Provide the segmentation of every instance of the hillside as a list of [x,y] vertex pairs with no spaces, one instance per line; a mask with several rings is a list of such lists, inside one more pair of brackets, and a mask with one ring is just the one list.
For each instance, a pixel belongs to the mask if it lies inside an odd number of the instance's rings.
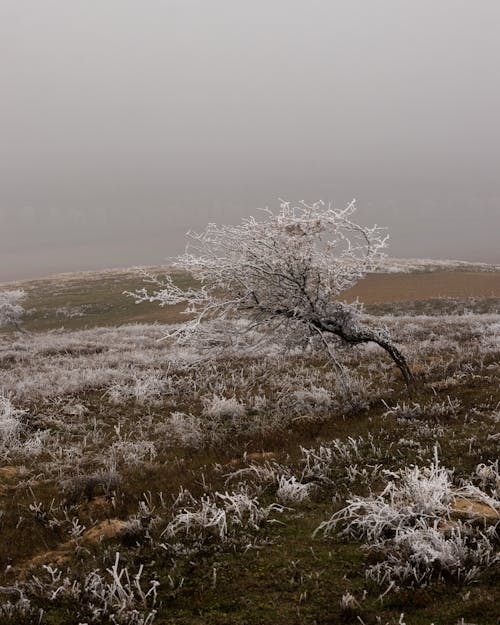
[[[342,375],[313,343],[289,353],[277,338],[249,329],[237,344],[224,335],[204,353],[194,345],[175,345],[162,339],[180,319],[179,310],[136,304],[122,293],[141,286],[141,278],[129,270],[60,276],[21,284],[28,292],[26,333],[4,332],[0,337],[0,624],[5,625],[99,623],[106,625],[245,625],[290,625],[348,623],[398,625],[493,624],[498,616],[499,589],[500,449],[500,306],[499,273],[456,269],[452,271],[371,275],[351,294],[366,302],[365,323],[386,327],[409,361],[418,385],[407,390],[394,364],[377,347],[338,348],[336,356]],[[175,275],[180,286],[192,283],[186,275]]]

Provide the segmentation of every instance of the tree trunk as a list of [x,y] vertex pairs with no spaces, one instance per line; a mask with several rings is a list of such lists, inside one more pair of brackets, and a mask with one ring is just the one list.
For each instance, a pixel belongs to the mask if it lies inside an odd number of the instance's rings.
[[314,321],[314,325],[323,331],[335,334],[344,341],[350,344],[359,344],[373,342],[377,344],[385,350],[390,356],[401,372],[407,385],[410,386],[415,382],[414,378],[404,356],[393,343],[379,335],[376,331],[364,326],[353,326],[333,320],[321,320]]

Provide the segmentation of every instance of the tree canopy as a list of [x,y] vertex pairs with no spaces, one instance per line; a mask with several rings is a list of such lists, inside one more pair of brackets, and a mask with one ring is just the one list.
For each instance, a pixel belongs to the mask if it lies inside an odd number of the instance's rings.
[[193,316],[180,331],[185,335],[199,332],[203,321],[210,319],[227,319],[242,315],[250,316],[254,322],[286,333],[286,329],[312,336],[319,336],[324,346],[333,357],[329,338],[333,336],[348,344],[375,342],[388,352],[401,371],[407,383],[412,379],[406,360],[383,329],[374,329],[360,323],[357,307],[341,301],[341,295],[380,263],[388,238],[383,228],[362,226],[352,220],[356,207],[354,201],[341,210],[322,203],[292,205],[282,201],[279,211],[263,210],[259,219],[251,216],[237,225],[217,225],[212,223],[201,233],[188,233],[189,243],[185,253],[176,259],[175,267],[191,273],[201,284],[200,288],[180,289],[169,275],[153,295],[144,289],[136,293],[138,301],[157,301],[161,306],[184,303],[186,312]]

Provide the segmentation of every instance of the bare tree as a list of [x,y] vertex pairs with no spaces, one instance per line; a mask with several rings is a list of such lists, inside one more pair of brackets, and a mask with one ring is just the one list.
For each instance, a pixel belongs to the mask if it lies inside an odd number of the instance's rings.
[[11,325],[22,332],[21,323],[21,319],[24,313],[24,310],[20,303],[25,297],[25,291],[21,289],[12,290],[0,291],[0,327]]
[[379,227],[363,227],[351,220],[355,205],[354,201],[340,211],[320,202],[309,205],[302,203],[296,207],[285,201],[276,213],[265,209],[260,220],[250,216],[237,226],[209,224],[203,233],[189,233],[190,243],[185,253],[176,260],[175,267],[189,272],[201,282],[200,288],[180,289],[168,275],[164,282],[156,281],[160,288],[151,295],[145,288],[135,294],[137,301],[157,301],[161,306],[184,303],[192,318],[181,329],[182,334],[200,333],[202,321],[210,319],[229,319],[242,314],[250,316],[256,324],[291,332],[317,337],[335,362],[331,338],[336,337],[344,343],[353,345],[374,342],[387,352],[399,368],[406,382],[412,382],[412,375],[404,357],[385,331],[361,323],[358,307],[339,300],[340,295],[375,268],[380,259],[388,238]]

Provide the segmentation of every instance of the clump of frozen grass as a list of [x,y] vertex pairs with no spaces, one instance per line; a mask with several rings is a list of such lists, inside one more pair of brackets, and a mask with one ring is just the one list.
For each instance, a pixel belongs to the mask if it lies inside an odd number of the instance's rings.
[[19,443],[19,436],[23,428],[22,419],[27,411],[17,408],[12,404],[11,399],[7,396],[0,394],[0,450],[7,449],[13,445]]
[[248,530],[258,530],[263,523],[268,520],[271,513],[284,511],[282,506],[274,503],[267,506],[261,506],[257,498],[251,496],[246,489],[242,488],[236,491],[222,493],[216,492],[214,496],[206,495],[188,507],[177,513],[167,526],[163,533],[169,540],[182,540],[187,539],[193,542],[203,543],[211,538],[223,543],[235,538],[240,531],[244,534]]
[[383,561],[367,568],[367,577],[381,585],[385,584],[394,585],[401,582],[413,586],[426,586],[431,580],[451,577],[463,583],[470,583],[476,579],[482,570],[493,566],[500,562],[499,554],[495,552],[494,538],[482,532],[472,532],[465,524],[458,522],[453,526],[448,535],[439,529],[436,523],[431,527],[424,520],[420,526],[402,529],[390,540],[384,540],[374,543],[371,547],[383,554]]
[[104,453],[107,459],[107,462],[112,471],[115,471],[117,466],[138,466],[147,462],[151,463],[157,455],[156,446],[154,441],[142,440],[134,441],[123,439],[119,439],[112,444]]
[[165,392],[168,386],[168,382],[162,372],[149,371],[145,371],[134,376],[132,379],[122,383],[118,382],[111,385],[108,390],[109,399],[112,403],[120,405],[130,401],[133,401],[140,405],[152,405],[160,403],[162,396]]
[[357,462],[365,464],[370,461],[374,461],[384,456],[381,448],[376,445],[372,436],[368,435],[366,438],[360,437],[356,438],[350,437],[345,441],[335,439],[316,448],[301,448],[302,459],[301,460],[303,467],[301,475],[301,481],[314,481],[325,484],[333,484],[332,478],[338,471],[340,467],[355,467]]
[[135,574],[131,574],[126,566],[120,566],[120,554],[116,553],[114,564],[103,573],[98,570],[91,571],[81,580],[64,577],[62,571],[45,565],[45,577],[34,576],[26,585],[27,594],[42,600],[53,602],[60,598],[70,599],[79,619],[88,619],[92,623],[110,622],[114,625],[152,625],[157,611],[152,608],[156,601],[159,582],[151,579],[147,588],[142,581],[143,564]]
[[396,473],[380,495],[368,497],[355,497],[347,501],[348,505],[319,526],[315,532],[322,531],[327,534],[336,528],[339,524],[343,526],[343,534],[366,541],[365,547],[383,555],[383,560],[367,569],[366,576],[382,584],[386,583],[393,587],[399,582],[414,585],[424,585],[432,579],[447,575],[464,582],[469,582],[476,578],[482,569],[492,566],[500,560],[495,551],[495,528],[482,531],[475,525],[452,520],[453,504],[459,497],[471,497],[497,507],[499,503],[470,483],[458,488],[453,485],[452,472],[440,466],[436,451],[434,460],[429,467],[422,469],[418,467],[406,468]]
[[295,410],[300,413],[303,412],[321,412],[332,406],[332,398],[331,393],[324,388],[312,385],[309,389],[298,390],[293,392],[293,397],[295,405]]
[[497,460],[488,464],[479,464],[476,468],[476,474],[480,481],[480,487],[484,490],[488,490],[491,494],[491,496],[500,499],[500,483],[499,460]]
[[28,617],[31,623],[38,623],[42,622],[43,610],[37,611],[30,600],[20,588],[16,587],[6,587],[1,589],[3,595],[7,592],[12,595],[15,595],[15,599],[4,601],[0,604],[0,622],[5,625],[18,623],[20,619],[24,623]]
[[393,475],[394,479],[390,481],[380,495],[368,497],[355,497],[349,500],[347,506],[333,515],[331,519],[321,524],[318,529],[327,533],[335,529],[340,522],[346,523],[345,533],[358,538],[364,538],[374,541],[388,535],[393,535],[402,528],[413,524],[424,515],[431,519],[436,519],[448,512],[450,504],[454,496],[451,479],[451,472],[439,466],[436,458],[430,467],[421,469],[417,466],[411,468],[406,467]]
[[216,419],[236,419],[244,417],[246,413],[245,406],[238,401],[235,397],[227,398],[215,396],[214,397],[204,402],[204,414],[209,417]]
[[281,475],[278,480],[277,496],[278,500],[285,504],[292,504],[301,503],[309,500],[315,485],[310,483],[304,484],[297,480],[295,476],[291,476]]
[[281,465],[275,462],[267,462],[260,464],[253,463],[248,466],[232,472],[226,475],[226,486],[230,481],[243,480],[247,483],[251,484],[254,490],[260,490],[273,484],[277,484],[281,477],[288,476],[287,467]]
[[202,446],[207,437],[206,433],[203,427],[203,423],[202,419],[196,416],[177,411],[172,413],[163,423],[159,424],[156,428],[157,433],[163,435],[172,441],[173,444],[179,445],[185,447],[198,448]]
[[387,409],[383,416],[389,416],[404,419],[412,420],[424,418],[437,418],[435,419],[455,417],[462,405],[459,399],[452,399],[448,396],[446,400],[440,401],[432,401],[425,404],[421,404],[417,402],[407,403],[403,401]]

